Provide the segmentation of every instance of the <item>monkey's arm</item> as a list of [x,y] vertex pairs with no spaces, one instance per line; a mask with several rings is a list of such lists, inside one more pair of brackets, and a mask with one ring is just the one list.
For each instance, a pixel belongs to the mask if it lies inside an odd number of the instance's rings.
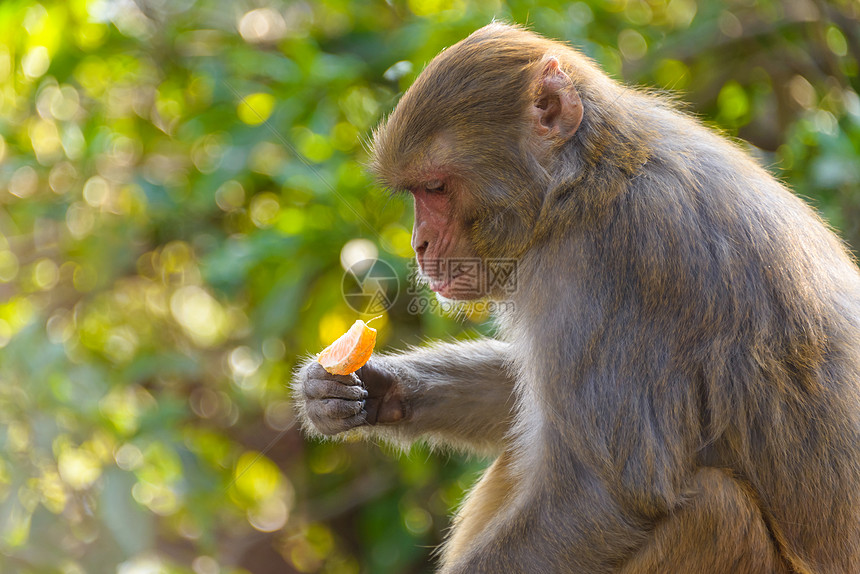
[[405,445],[422,438],[433,444],[483,454],[497,454],[512,419],[514,376],[505,368],[506,344],[492,339],[458,343],[443,343],[401,354],[374,356],[368,364],[349,376],[330,375],[314,360],[308,361],[297,374],[293,387],[294,394],[305,429],[311,433],[331,436],[353,428],[369,438],[377,437]]

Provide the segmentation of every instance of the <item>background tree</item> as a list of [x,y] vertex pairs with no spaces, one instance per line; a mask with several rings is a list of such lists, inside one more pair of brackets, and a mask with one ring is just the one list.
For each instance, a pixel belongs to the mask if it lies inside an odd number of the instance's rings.
[[[428,572],[430,549],[440,541],[450,511],[485,462],[415,451],[403,456],[362,444],[306,443],[295,428],[286,381],[298,358],[329,343],[358,317],[341,296],[343,264],[374,255],[390,264],[406,280],[411,206],[376,189],[362,169],[369,132],[431,56],[496,17],[575,44],[617,78],[674,93],[706,121],[749,142],[764,164],[812,202],[855,248],[860,247],[860,5],[848,0],[735,0],[626,0],[470,2],[463,0],[356,1],[72,0],[62,2],[7,0],[0,4],[0,568],[4,572],[255,572]],[[379,322],[381,346],[403,347],[429,337],[472,337],[493,329],[478,312],[456,319],[433,313],[415,314],[403,294]]]

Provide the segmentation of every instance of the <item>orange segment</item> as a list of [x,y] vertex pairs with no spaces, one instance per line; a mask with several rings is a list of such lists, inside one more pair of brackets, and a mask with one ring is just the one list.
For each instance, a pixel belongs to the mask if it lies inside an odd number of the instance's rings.
[[347,332],[322,351],[316,360],[331,374],[344,375],[352,373],[364,365],[369,359],[375,346],[377,331],[369,326],[362,320],[357,320]]

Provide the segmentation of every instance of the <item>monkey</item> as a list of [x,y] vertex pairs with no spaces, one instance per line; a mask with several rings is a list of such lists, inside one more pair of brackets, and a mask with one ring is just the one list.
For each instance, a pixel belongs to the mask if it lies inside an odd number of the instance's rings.
[[[492,23],[443,51],[428,64],[373,135],[371,169],[387,189],[413,197],[415,217],[411,246],[431,288],[442,298],[506,300],[513,303],[496,317],[499,335],[469,342],[443,343],[375,357],[351,376],[329,375],[311,358],[295,373],[292,391],[307,433],[324,437],[360,436],[405,445],[418,441],[494,457],[492,463],[468,494],[441,549],[439,571],[445,574],[506,573],[646,574],[731,573],[855,574],[860,572],[860,272],[849,250],[813,210],[764,169],[741,146],[711,129],[662,96],[622,85],[573,47],[511,24]],[[485,271],[498,258],[516,261],[517,285],[511,294],[480,284],[444,263],[474,257]]]

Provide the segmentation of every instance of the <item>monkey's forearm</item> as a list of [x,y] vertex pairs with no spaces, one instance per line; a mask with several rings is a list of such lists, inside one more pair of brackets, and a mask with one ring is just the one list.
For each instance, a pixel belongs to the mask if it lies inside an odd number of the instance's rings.
[[503,438],[510,426],[512,417],[514,378],[504,365],[507,349],[504,342],[488,339],[478,341],[449,344],[439,344],[407,353],[374,358],[376,363],[396,376],[394,393],[402,395],[404,419],[391,425],[383,423],[362,428],[366,431],[403,444],[422,438],[434,444],[445,445],[472,452],[496,455],[500,451]]

